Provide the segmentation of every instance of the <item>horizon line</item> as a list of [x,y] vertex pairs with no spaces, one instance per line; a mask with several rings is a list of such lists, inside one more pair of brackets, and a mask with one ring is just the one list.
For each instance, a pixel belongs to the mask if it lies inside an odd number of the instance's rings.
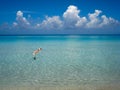
[[0,34],[0,36],[65,36],[74,35],[78,35],[81,36],[79,35],[84,36],[120,36],[120,34]]

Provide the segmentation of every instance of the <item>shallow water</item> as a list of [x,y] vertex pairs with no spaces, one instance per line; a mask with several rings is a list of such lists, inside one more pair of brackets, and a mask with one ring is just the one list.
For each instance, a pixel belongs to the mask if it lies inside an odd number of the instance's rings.
[[[11,86],[15,85],[22,86],[32,85],[39,86],[60,85],[70,85],[91,84],[103,84],[116,83],[120,83],[120,36],[0,36],[0,86]],[[32,52],[40,46],[43,50],[37,55],[36,60],[33,59]]]

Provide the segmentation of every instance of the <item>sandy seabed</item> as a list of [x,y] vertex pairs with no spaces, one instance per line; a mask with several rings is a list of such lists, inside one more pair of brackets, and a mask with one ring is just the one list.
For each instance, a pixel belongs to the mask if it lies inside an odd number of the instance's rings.
[[99,85],[95,86],[91,85],[81,85],[79,86],[6,86],[8,87],[4,86],[0,87],[0,90],[120,90],[120,85]]

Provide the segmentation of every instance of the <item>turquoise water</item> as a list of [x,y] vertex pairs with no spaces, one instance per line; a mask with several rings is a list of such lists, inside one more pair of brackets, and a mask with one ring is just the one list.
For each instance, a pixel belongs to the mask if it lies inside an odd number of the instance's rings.
[[[11,86],[15,85],[22,86],[33,85],[37,86],[66,85],[70,85],[91,84],[103,84],[116,83],[120,83],[120,36],[80,36],[71,35],[67,36],[0,36],[0,86],[6,86],[4,85]],[[36,60],[33,59],[32,52],[38,48],[40,47],[43,49],[37,56]]]

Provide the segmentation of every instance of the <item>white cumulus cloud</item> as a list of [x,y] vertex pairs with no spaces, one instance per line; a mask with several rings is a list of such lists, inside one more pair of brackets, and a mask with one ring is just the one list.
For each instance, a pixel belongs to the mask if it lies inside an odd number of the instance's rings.
[[17,15],[16,13],[17,17],[23,17],[23,12],[21,11],[17,11]]
[[74,28],[85,27],[85,25],[87,22],[87,18],[86,17],[82,17],[79,15],[80,11],[76,6],[72,5],[71,4],[63,14],[64,22],[63,20],[64,24],[64,27],[70,28]]
[[101,10],[95,10],[95,12],[91,14],[92,13],[88,14],[88,22],[86,24],[86,28],[101,28],[105,26],[111,26],[111,24],[118,24],[118,21],[110,17],[105,16],[107,15],[101,15],[101,16],[99,15],[103,13],[102,12]]
[[88,22],[86,25],[89,29],[90,28],[98,27],[98,25],[100,22],[100,20],[98,16],[103,12],[100,10],[95,10],[95,12],[93,13],[88,14],[89,21]]
[[[101,10],[97,10],[97,9],[93,12],[95,13],[88,12],[88,15],[84,16],[82,15],[81,17],[80,14],[81,14],[80,11],[77,6],[72,5],[68,6],[67,10],[63,13],[62,17],[58,16],[53,16],[51,17],[47,16],[43,21],[33,20],[33,22],[29,21],[33,19],[28,19],[33,17],[30,15],[28,15],[28,18],[24,17],[24,13],[23,12],[19,10],[18,12],[17,10],[16,16],[16,20],[17,21],[13,22],[13,26],[16,28],[17,26],[17,28],[21,28],[22,26],[22,28],[37,29],[50,30],[55,29],[53,30],[66,29],[80,29],[82,28],[87,29],[96,28],[94,29],[98,28],[102,28],[106,26],[112,26],[112,24],[116,24],[120,22],[114,19],[115,18],[108,17],[105,15],[103,15]],[[34,21],[38,21],[39,22],[34,22]]]
[[17,11],[16,16],[16,22],[13,23],[14,27],[15,26],[23,27],[30,26],[30,24],[28,20],[23,16],[23,12],[21,11]]
[[102,21],[99,26],[102,27],[106,25],[112,24],[116,23],[117,25],[118,21],[110,17],[109,18],[105,16],[107,15],[102,15],[101,17]]
[[46,17],[46,20],[43,20],[43,21],[40,26],[40,24],[38,24],[36,25],[41,27],[41,28],[49,30],[50,29],[58,29],[62,28],[62,21],[61,21],[59,16],[55,16],[51,17]]
[[84,29],[86,22],[87,24],[87,18],[85,17],[81,17],[83,18],[79,18],[76,24],[75,23],[76,27],[83,27]]
[[80,18],[79,15],[80,10],[78,10],[78,8],[76,6],[72,5],[70,5],[64,13],[63,15],[64,21],[64,26],[71,28],[76,26],[75,25]]

